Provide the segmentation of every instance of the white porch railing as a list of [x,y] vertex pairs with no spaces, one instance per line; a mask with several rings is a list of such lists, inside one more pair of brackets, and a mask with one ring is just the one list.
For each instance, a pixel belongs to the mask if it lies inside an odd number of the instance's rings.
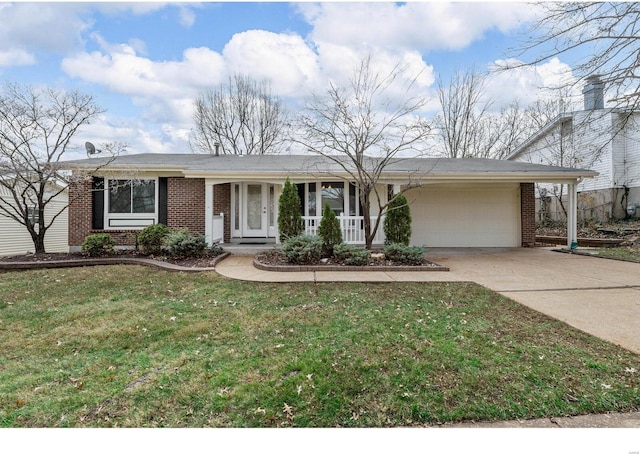
[[[365,245],[364,224],[364,216],[349,216],[339,215],[337,218],[340,224],[343,240],[346,244],[361,245]],[[303,216],[306,234],[314,236],[318,236],[318,230],[322,217],[320,216]],[[384,221],[384,216],[380,223],[372,244],[383,244],[385,238],[382,225]],[[373,228],[378,217],[371,216],[371,223]]]
[[220,215],[214,215],[212,219],[212,234],[211,243],[224,243],[224,213],[220,213]]

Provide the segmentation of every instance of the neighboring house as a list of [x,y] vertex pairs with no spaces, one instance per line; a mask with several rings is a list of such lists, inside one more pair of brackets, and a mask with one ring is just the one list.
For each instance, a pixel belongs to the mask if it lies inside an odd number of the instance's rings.
[[[68,252],[68,214],[65,208],[68,202],[68,192],[65,190],[49,203],[45,211],[45,217],[49,218],[64,209],[62,213],[48,230],[45,237],[45,247],[47,252]],[[27,253],[33,253],[35,249],[32,239],[26,227],[13,219],[7,217],[0,212],[0,256],[13,255],[19,255]],[[6,203],[1,199],[10,199],[10,195],[9,190],[0,185],[0,204]],[[33,216],[37,216],[37,211],[35,205],[32,210]]]
[[[99,232],[109,232],[119,246],[134,246],[136,233],[149,224],[161,223],[173,228],[183,227],[206,235],[208,242],[251,242],[278,243],[278,200],[287,177],[298,186],[307,233],[315,234],[326,201],[340,218],[345,242],[364,245],[358,189],[346,181],[347,175],[341,167],[329,159],[313,155],[266,155],[140,154],[119,157],[112,160],[101,158],[66,162],[65,166],[75,172],[94,172],[92,178],[70,185],[69,228],[69,243],[71,250],[78,250],[87,235]],[[596,172],[500,160],[401,158],[385,169],[377,191],[385,201],[389,192],[411,187],[406,193],[412,212],[412,245],[432,247],[516,247],[533,245],[535,232],[534,183],[544,182],[570,185],[574,189],[579,179],[594,177]],[[569,225],[569,243],[575,239],[575,219],[569,219]],[[381,225],[375,244],[383,244],[384,238]]]
[[[581,182],[578,186],[578,210],[581,218],[603,220],[640,216],[640,112],[628,112],[617,109],[604,109],[604,85],[598,77],[590,77],[584,89],[584,111],[562,113],[517,148],[507,159],[512,161],[585,168],[598,172],[598,177]],[[558,185],[546,185],[538,184],[537,191],[538,218],[563,219],[559,200],[562,192],[562,202],[566,200],[564,188]]]

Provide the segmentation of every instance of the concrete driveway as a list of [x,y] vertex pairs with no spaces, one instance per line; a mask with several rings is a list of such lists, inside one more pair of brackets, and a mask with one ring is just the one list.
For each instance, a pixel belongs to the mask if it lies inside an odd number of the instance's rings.
[[508,249],[480,248],[466,249],[428,249],[426,254],[428,259],[450,268],[450,272],[384,272],[374,271],[352,272],[298,272],[290,273],[261,271],[252,266],[253,256],[232,256],[216,266],[216,271],[225,276],[246,280],[276,282],[314,282],[361,281],[380,282],[403,281],[431,282],[442,281],[472,281],[489,288],[533,309],[565,322],[572,326],[640,354],[640,264],[555,252],[546,248],[524,248]]
[[456,275],[478,283],[531,308],[565,322],[572,326],[640,354],[640,264],[555,252],[548,249],[531,249],[442,251],[434,250],[429,258],[436,262],[449,267]]

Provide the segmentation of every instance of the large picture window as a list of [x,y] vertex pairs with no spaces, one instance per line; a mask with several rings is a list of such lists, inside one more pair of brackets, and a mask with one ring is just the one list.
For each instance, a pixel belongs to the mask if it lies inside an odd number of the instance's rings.
[[109,180],[108,213],[117,214],[155,213],[156,184],[155,180],[141,180],[137,181],[127,180]]

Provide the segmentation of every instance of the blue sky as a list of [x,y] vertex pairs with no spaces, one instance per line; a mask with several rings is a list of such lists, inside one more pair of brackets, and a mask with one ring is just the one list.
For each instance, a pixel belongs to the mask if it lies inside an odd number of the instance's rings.
[[[448,78],[453,70],[473,66],[483,69],[506,57],[507,48],[516,45],[523,27],[535,18],[536,8],[526,3],[482,2],[460,3],[425,2],[403,3],[271,3],[267,2],[249,3],[38,3],[0,3],[0,82],[18,82],[64,89],[77,89],[93,96],[106,113],[81,131],[77,138],[78,153],[69,153],[70,158],[81,156],[82,146],[87,139],[97,144],[115,141],[127,143],[129,152],[190,152],[188,139],[192,125],[192,102],[199,92],[223,82],[233,73],[246,73],[257,79],[269,79],[275,92],[294,107],[312,92],[322,92],[329,80],[340,81],[348,77],[358,59],[371,53],[381,70],[400,61],[421,74],[419,87],[426,96],[433,96],[437,77]],[[496,108],[516,98],[525,103],[535,100],[538,86],[554,84],[568,66],[554,59],[537,67],[492,77],[485,94],[494,99]],[[435,99],[422,114],[431,117],[436,110]]]

